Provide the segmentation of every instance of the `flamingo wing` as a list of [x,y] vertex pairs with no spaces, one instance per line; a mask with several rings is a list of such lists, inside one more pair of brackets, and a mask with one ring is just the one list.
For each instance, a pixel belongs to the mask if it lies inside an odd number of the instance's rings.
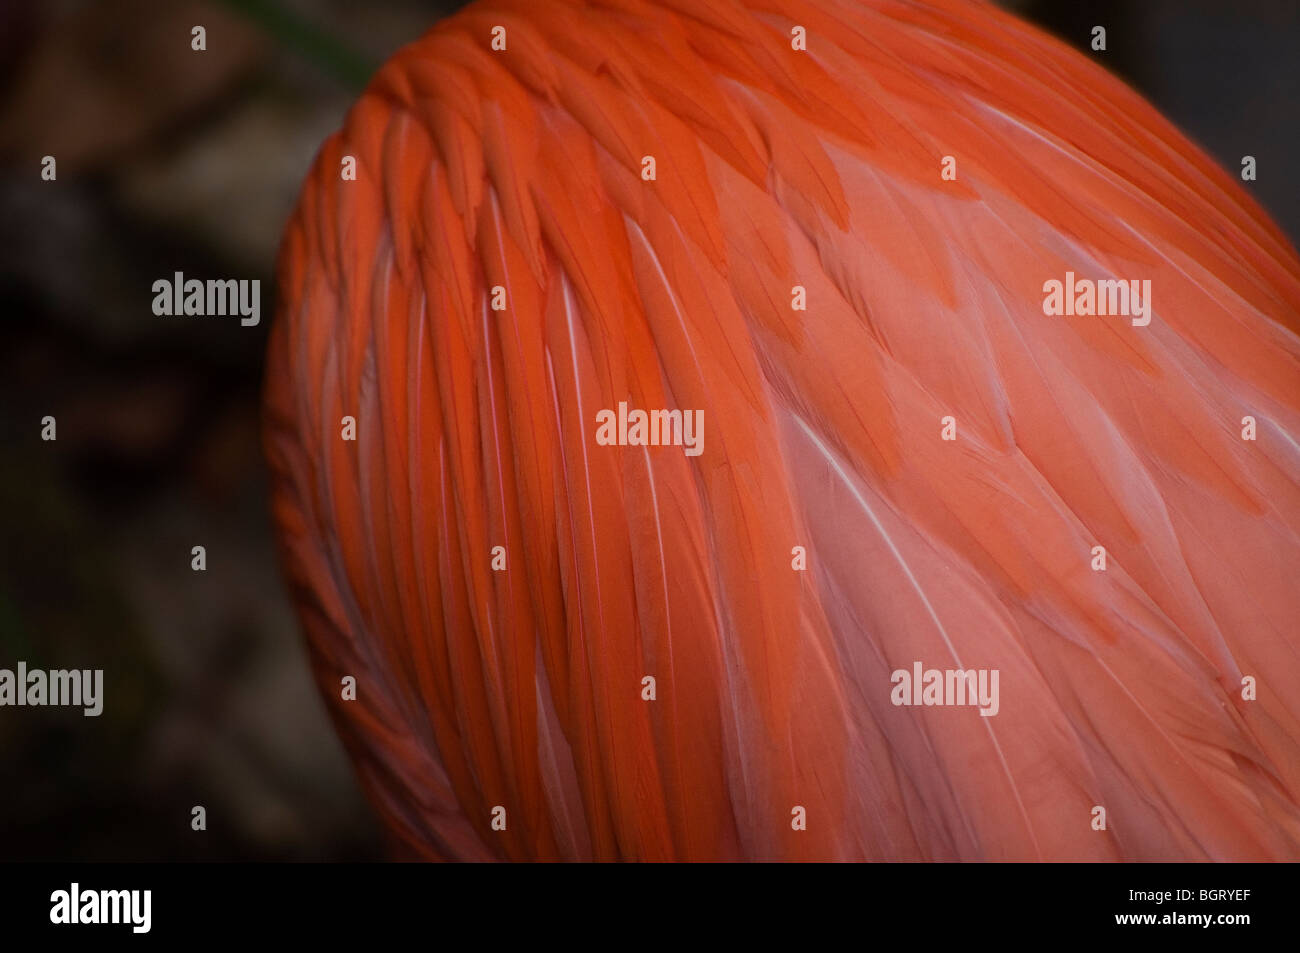
[[[1300,590],[1300,259],[1246,192],[1126,86],[1080,55],[991,6],[962,2],[608,0],[599,4],[480,0],[395,55],[319,154],[284,240],[266,389],[267,445],[282,548],[323,690],[372,799],[401,841],[417,856],[470,859],[1300,859]],[[1149,281],[1149,325],[1123,316],[1044,314],[1045,283],[1066,278]],[[997,671],[998,709],[894,704],[892,673],[924,669]],[[620,407],[697,412],[700,448],[600,443],[597,414]]]

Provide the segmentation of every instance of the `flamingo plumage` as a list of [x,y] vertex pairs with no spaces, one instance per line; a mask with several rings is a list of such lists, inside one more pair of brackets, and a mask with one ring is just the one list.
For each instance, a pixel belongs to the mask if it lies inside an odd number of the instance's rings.
[[[562,0],[480,0],[439,24],[384,65],[315,162],[284,240],[266,380],[266,443],[282,552],[323,692],[373,805],[412,856],[469,860],[1300,860],[1300,337],[1300,259],[1244,189],[1137,95],[1089,59],[992,6],[955,0]],[[999,672],[999,710],[894,704],[890,674],[914,666]],[[1044,283],[1067,275],[1150,281],[1150,319],[1044,313]],[[620,406],[699,411],[703,450],[598,443],[595,415]]]

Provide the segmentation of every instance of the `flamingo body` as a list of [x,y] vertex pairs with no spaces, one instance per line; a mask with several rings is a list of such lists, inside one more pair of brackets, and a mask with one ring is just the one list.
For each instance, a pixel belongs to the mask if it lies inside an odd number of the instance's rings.
[[[322,688],[375,807],[415,856],[468,859],[1300,860],[1300,445],[1300,260],[1244,190],[1128,88],[1082,56],[993,7],[960,1],[614,0],[598,3],[482,0],[443,22],[384,66],[315,163],[284,241],[266,387],[266,435],[282,549]],[[1045,314],[1045,285],[1070,273],[1080,281],[1149,280],[1149,325],[1121,315]],[[597,414],[619,408],[698,411],[702,447],[598,443]],[[897,671],[997,671],[997,713],[960,705],[897,703]]]

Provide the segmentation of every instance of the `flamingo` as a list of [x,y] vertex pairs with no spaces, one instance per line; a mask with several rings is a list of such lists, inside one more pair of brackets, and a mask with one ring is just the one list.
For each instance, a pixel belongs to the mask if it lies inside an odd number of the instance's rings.
[[[892,860],[1103,861],[1300,859],[1300,258],[1244,188],[1103,67],[993,6],[965,0],[478,0],[391,57],[317,155],[283,239],[265,385],[265,440],[281,554],[322,692],[372,804],[406,856],[449,860]],[[698,453],[689,453],[680,421],[699,421]]]

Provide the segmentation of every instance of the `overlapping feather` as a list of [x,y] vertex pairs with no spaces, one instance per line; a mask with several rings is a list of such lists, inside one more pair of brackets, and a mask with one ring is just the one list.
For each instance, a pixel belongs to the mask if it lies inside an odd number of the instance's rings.
[[[1300,445],[1300,260],[1245,192],[1131,91],[1080,56],[989,6],[959,2],[531,2],[480,0],[394,57],[319,155],[284,243],[267,386],[267,441],[283,548],[324,691],[378,809],[416,855],[468,859],[1300,859]],[[1042,283],[1065,273],[1152,280],[1154,320],[1043,316]],[[999,669],[1001,710],[894,707],[888,675],[919,660],[928,667]],[[703,411],[705,451],[596,444],[595,412],[618,405]],[[1243,415],[1258,418],[1258,441],[1239,439]],[[1089,569],[1094,544],[1109,550],[1107,572]],[[940,441],[942,416],[957,418],[959,440]],[[807,27],[807,52],[790,48],[792,26]],[[807,288],[808,311],[791,310],[792,286]],[[357,158],[357,181],[339,178],[342,156]],[[939,178],[943,155],[957,158],[957,181]],[[358,679],[356,702],[339,697],[342,676]],[[357,441],[340,439],[342,416],[357,418]],[[791,569],[793,546],[807,547],[808,571]],[[507,310],[490,310],[491,287],[506,288]],[[1107,831],[1092,830],[1092,806],[1107,808]],[[1245,675],[1259,680],[1258,700],[1241,699]],[[656,157],[657,180],[641,179],[643,155]],[[496,25],[506,27],[507,50],[489,48]],[[642,700],[643,676],[657,678],[656,700]],[[492,571],[494,546],[505,546],[507,570]],[[793,807],[807,810],[807,830],[791,829]]]

